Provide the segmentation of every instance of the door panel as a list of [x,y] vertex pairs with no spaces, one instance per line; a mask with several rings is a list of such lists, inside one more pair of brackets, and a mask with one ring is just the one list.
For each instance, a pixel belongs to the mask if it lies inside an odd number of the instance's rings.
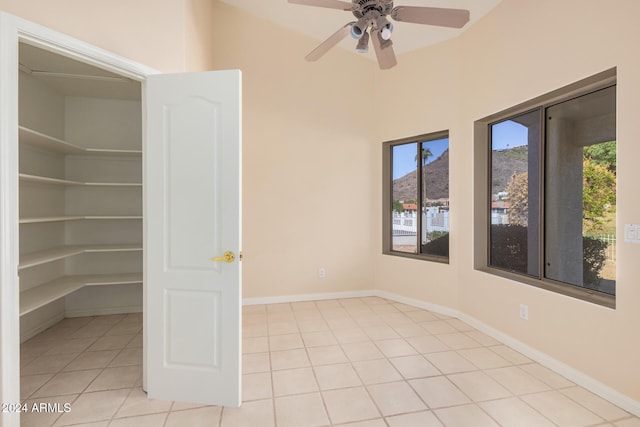
[[[240,406],[241,330],[241,268],[238,254],[241,248],[240,162],[241,156],[240,71],[213,72],[150,76],[147,81],[147,107],[145,173],[146,264],[145,327],[146,386],[149,398],[231,406]],[[237,256],[228,263],[222,255],[228,250]]]
[[[170,338],[164,341],[165,363],[171,368],[220,370],[220,354],[221,350],[220,341],[220,305],[221,293],[214,291],[194,291],[168,290],[165,297],[166,329],[163,334]],[[193,325],[199,325],[195,329]]]
[[[208,257],[192,257],[193,253],[206,254],[214,254],[220,252],[220,223],[219,200],[220,164],[220,105],[198,97],[190,97],[175,105],[164,105],[164,119],[167,126],[165,132],[168,155],[168,165],[167,172],[169,179],[165,182],[167,198],[165,206],[167,210],[169,241],[167,254],[169,258],[167,264],[171,269],[192,268],[210,269],[212,265]],[[189,126],[185,135],[181,123],[203,123],[198,131],[195,126]],[[194,210],[191,199],[197,190],[199,210]],[[195,191],[184,191],[184,188],[190,188]],[[203,183],[209,184],[203,188]]]

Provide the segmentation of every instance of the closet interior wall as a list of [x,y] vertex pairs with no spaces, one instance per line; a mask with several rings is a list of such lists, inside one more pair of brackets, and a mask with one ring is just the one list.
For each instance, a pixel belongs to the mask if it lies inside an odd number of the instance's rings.
[[66,317],[121,313],[142,311],[143,234],[142,217],[142,145],[140,84],[110,73],[28,45],[20,44],[19,101],[19,216],[21,341],[25,340]]

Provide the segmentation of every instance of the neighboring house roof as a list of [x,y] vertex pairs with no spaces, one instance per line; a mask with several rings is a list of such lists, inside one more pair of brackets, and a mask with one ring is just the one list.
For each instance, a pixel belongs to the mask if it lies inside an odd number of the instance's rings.
[[501,201],[493,201],[491,204],[491,208],[494,209],[509,209],[510,205],[509,202],[500,200]]

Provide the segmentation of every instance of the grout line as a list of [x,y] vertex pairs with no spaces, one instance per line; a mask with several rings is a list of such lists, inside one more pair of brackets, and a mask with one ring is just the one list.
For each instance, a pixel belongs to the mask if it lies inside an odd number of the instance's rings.
[[[278,307],[270,312],[267,305],[263,307],[263,311],[255,313],[264,316],[261,322],[265,323],[266,335],[250,338],[265,338],[267,343],[267,357],[269,365],[269,376],[271,383],[271,406],[273,414],[273,423],[277,427],[276,400],[272,355],[274,351],[271,344],[271,338],[282,334],[271,335],[269,324],[269,312],[276,318],[282,313],[291,313],[295,322],[296,332],[302,342],[302,347],[309,363],[309,367],[285,368],[285,370],[298,369],[311,369],[312,376],[318,391],[306,392],[297,394],[318,394],[322,400],[322,406],[331,426],[333,422],[325,400],[325,394],[331,391],[358,388],[364,388],[369,398],[378,412],[378,417],[357,421],[362,422],[375,419],[381,419],[386,426],[390,425],[387,419],[392,416],[416,413],[427,411],[442,422],[435,411],[445,409],[469,405],[473,405],[499,424],[483,407],[482,403],[514,398],[540,416],[550,420],[545,414],[527,403],[522,397],[526,396],[552,392],[560,393],[570,401],[592,413],[601,419],[605,417],[592,411],[564,391],[574,388],[584,389],[598,397],[598,395],[583,387],[570,381],[566,384],[554,385],[553,381],[546,379],[542,371],[539,376],[522,368],[526,366],[539,366],[546,369],[545,366],[531,359],[521,360],[506,357],[494,350],[500,346],[520,354],[518,350],[495,339],[488,344],[484,344],[469,334],[475,331],[491,336],[461,320],[465,325],[469,325],[470,329],[461,324],[455,323],[450,316],[436,316],[436,319],[424,321],[418,315],[415,320],[407,315],[407,313],[423,310],[433,313],[427,309],[423,309],[396,302],[390,299],[383,299],[379,297],[353,297],[355,298],[314,301],[310,308],[294,303],[284,303],[279,305],[287,306],[288,310],[282,310]],[[365,334],[366,340],[361,343],[371,343],[383,355],[379,358],[369,359],[364,360],[386,360],[401,378],[397,380],[365,385],[361,376],[355,368],[354,363],[344,350],[344,344],[361,344],[360,340],[354,343],[340,343],[335,332],[342,329],[356,329]],[[395,414],[385,417],[378,404],[373,398],[369,388],[375,385],[383,384],[403,381],[424,405],[426,409]],[[399,339],[417,352],[416,356],[420,357],[432,365],[439,374],[416,378],[406,378],[390,360],[400,356],[387,357],[381,349],[379,343],[391,339]],[[450,383],[470,401],[465,403],[436,408],[431,408],[409,381],[435,377],[442,377]],[[485,374],[508,392],[509,396],[493,398],[488,400],[477,401],[471,398],[449,377],[466,372],[479,372]],[[309,348],[304,340],[303,333],[328,332],[347,359],[346,362],[332,363],[317,366],[313,364],[309,352]],[[83,354],[92,353],[88,349],[112,330],[122,323],[128,316],[122,316],[99,336],[95,337],[81,337],[77,339],[88,338],[94,338],[93,342],[54,373],[43,374],[52,376],[23,400],[27,400],[59,374],[77,372],[88,370],[101,370],[98,374],[84,389],[81,393],[74,393],[73,403],[86,394],[89,387],[105,370],[112,368],[119,368],[134,365],[127,365],[114,367],[110,365],[126,350],[130,350],[126,347],[138,336],[139,332],[132,334],[131,339],[118,350],[111,360],[103,368],[91,368],[74,371],[63,371],[67,367]],[[542,383],[548,389],[531,392],[516,394],[487,372],[503,368],[514,368]],[[346,365],[354,372],[361,385],[354,385],[322,390],[316,370],[319,366]],[[471,371],[445,373],[428,359],[428,355],[447,351],[452,351],[476,368]],[[443,343],[447,350],[425,353],[420,352],[416,346],[409,341],[413,336],[404,337],[397,329],[405,325],[415,325],[421,329],[421,336],[428,336]],[[474,349],[486,349],[496,356],[504,360],[507,365],[503,366],[481,368],[462,352]],[[448,334],[462,334],[478,345],[468,348],[452,348],[439,338]],[[367,327],[370,333],[375,331],[375,324],[377,320],[381,320],[382,324],[390,328],[400,338],[392,338],[372,339],[370,334],[366,332]],[[437,331],[433,333],[424,328],[424,324],[430,322],[445,322],[453,328],[456,332],[445,332]],[[127,400],[138,386],[132,387],[111,388],[95,392],[112,390],[129,389],[127,395],[108,421],[112,422]],[[314,321],[321,321],[327,330],[302,332],[300,322],[310,322],[311,329],[315,329]],[[337,327],[341,322],[334,323],[333,328],[328,320],[337,313],[353,324],[346,328]],[[168,411],[149,414],[132,415],[124,418],[131,418],[164,413],[164,420],[162,424],[166,426],[170,415],[177,402],[171,402]],[[78,333],[81,329],[88,326],[95,320],[101,319],[103,316],[91,316],[91,320],[79,326],[68,328],[71,335]],[[63,338],[55,337],[50,340],[46,339],[42,342],[50,341],[52,347],[47,349],[26,364],[25,367],[38,358],[45,355],[53,346]],[[628,416],[612,420],[605,419],[604,422],[611,423],[622,420],[638,420],[632,414],[625,411]],[[222,427],[225,408],[220,409],[217,426]],[[405,323],[395,323],[402,318],[389,314],[404,314],[409,320]],[[58,323],[42,333],[52,335]],[[335,302],[324,307],[321,303],[330,301]],[[62,414],[60,414],[51,424],[58,422]],[[556,373],[550,370],[554,374],[568,380],[565,376]],[[56,398],[60,396],[51,396],[43,398]],[[393,306],[395,310],[386,310]],[[616,405],[604,399],[612,405]]]

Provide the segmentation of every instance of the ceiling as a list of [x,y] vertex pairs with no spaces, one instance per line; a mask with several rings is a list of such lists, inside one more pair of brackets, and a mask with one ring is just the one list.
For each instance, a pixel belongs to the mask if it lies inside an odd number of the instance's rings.
[[[55,90],[67,96],[87,96],[139,100],[141,95],[140,83],[131,80],[110,72],[21,42],[20,47],[20,59],[21,71],[44,82]],[[223,2],[284,27],[308,36],[317,41],[309,43],[309,51],[347,23],[354,20],[353,15],[347,11],[291,4],[286,0],[219,0]],[[502,0],[396,0],[395,5],[439,7],[466,9],[470,11],[470,21],[461,29],[455,29],[393,21],[394,29],[392,37],[396,54],[405,53],[455,37],[467,29],[498,4]],[[355,41],[348,37],[337,46],[359,55],[355,50]],[[375,61],[374,49],[369,49],[368,57]]]
[[[318,43],[309,45],[309,51],[347,23],[355,20],[351,12],[339,10],[293,4],[289,4],[287,0],[219,0],[221,1],[279,25],[311,37]],[[394,6],[420,6],[465,9],[470,10],[470,21],[461,29],[455,29],[393,21],[394,29],[392,37],[394,50],[398,54],[405,53],[455,37],[470,27],[478,20],[496,6],[502,0],[395,0]],[[355,41],[348,37],[337,46],[355,52]],[[371,59],[376,59],[370,48],[368,55]]]

